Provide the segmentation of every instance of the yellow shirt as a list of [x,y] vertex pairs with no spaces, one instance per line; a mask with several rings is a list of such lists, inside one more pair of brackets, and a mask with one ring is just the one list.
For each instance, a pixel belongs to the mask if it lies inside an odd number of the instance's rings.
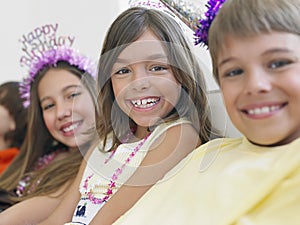
[[260,147],[252,144],[243,138],[235,139],[217,139],[199,147],[193,152],[166,176],[167,177],[154,186],[141,198],[139,202],[116,222],[115,225],[124,224],[133,225],[137,224],[150,225],[162,224],[167,225],[272,225],[300,225],[300,139],[284,146],[274,147]]

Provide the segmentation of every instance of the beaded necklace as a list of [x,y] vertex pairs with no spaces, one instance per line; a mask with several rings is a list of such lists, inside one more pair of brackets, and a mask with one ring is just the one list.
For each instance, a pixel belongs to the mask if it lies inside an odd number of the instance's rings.
[[[105,196],[102,198],[97,198],[91,193],[92,192],[87,190],[89,180],[93,177],[94,173],[86,178],[84,182],[83,188],[84,188],[86,192],[85,193],[90,201],[94,204],[101,204],[105,202],[110,198],[113,193],[113,189],[116,187],[116,183],[120,174],[122,173],[126,166],[136,154],[140,149],[145,142],[147,140],[151,133],[148,133],[144,138],[133,150],[129,155],[128,157],[121,166],[114,171],[107,186],[107,190],[105,192]],[[105,164],[112,158],[116,151],[116,149],[115,149],[104,162]],[[128,141],[130,136],[128,135],[126,139],[128,139],[126,141],[122,141],[122,143],[126,142]]]
[[[49,165],[56,157],[59,154],[65,150],[60,149],[48,154],[47,154],[41,157],[39,157],[31,173],[30,173],[26,175],[19,181],[15,191],[18,197],[24,196],[26,187],[29,185],[32,177],[31,176],[32,172],[34,172],[38,170],[43,169]],[[40,180],[36,183],[36,184],[32,186],[30,190],[28,190],[26,194],[28,194],[32,192],[35,187],[39,184]]]

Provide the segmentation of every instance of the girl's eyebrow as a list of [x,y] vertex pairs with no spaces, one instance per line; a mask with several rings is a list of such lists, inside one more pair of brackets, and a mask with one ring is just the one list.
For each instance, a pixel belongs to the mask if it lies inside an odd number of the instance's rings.
[[[164,54],[158,53],[160,54],[155,54],[149,55],[146,57],[142,59],[141,60],[146,61],[155,60],[161,59],[165,59],[168,57]],[[132,60],[130,60],[126,58],[127,59],[123,58],[119,58],[119,57],[117,58],[115,63],[128,63],[126,64],[132,63]],[[136,61],[140,61],[140,60],[136,60]]]
[[[78,84],[79,85],[73,84],[69,85],[68,85],[63,88],[61,92],[65,92],[69,89],[74,88],[82,88],[82,86]],[[40,103],[41,103],[46,100],[50,98],[51,97],[48,96],[44,97],[40,99]]]

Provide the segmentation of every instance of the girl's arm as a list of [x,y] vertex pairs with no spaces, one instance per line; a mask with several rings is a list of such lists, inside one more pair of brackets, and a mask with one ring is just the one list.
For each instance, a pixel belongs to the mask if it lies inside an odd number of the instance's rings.
[[195,129],[189,124],[181,124],[170,128],[159,138],[155,142],[137,170],[124,186],[123,185],[101,209],[96,215],[90,224],[91,225],[97,224],[106,225],[110,225],[131,208],[144,194],[172,168],[176,165],[193,150],[201,144],[199,137]]
[[39,225],[63,225],[63,224],[71,221],[73,216],[73,213],[81,196],[79,190],[79,188],[82,176],[86,166],[86,159],[83,159],[78,173],[75,180],[67,191],[67,192],[62,200],[52,213],[46,220],[42,221]]
[[0,225],[6,225],[10,224],[17,225],[30,225],[35,224],[47,218],[57,206],[58,206],[64,195],[63,193],[67,187],[71,183],[67,183],[57,191],[48,196],[39,196],[28,199],[14,205],[4,211],[0,213]]

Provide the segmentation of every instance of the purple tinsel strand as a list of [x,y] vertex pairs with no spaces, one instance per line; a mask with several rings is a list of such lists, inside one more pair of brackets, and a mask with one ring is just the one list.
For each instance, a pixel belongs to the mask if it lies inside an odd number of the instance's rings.
[[207,9],[208,9],[206,13],[205,14],[205,19],[201,19],[199,20],[199,24],[200,24],[196,30],[194,35],[196,36],[195,41],[195,45],[201,44],[199,45],[206,45],[208,48],[208,35],[209,29],[220,8],[221,8],[223,3],[226,1],[224,0],[209,0],[206,5]]
[[87,56],[81,55],[76,51],[70,48],[63,46],[63,47],[51,49],[47,51],[41,53],[41,55],[33,60],[29,70],[29,76],[23,79],[23,82],[20,84],[19,89],[21,97],[24,99],[24,104],[23,102],[24,107],[28,107],[30,103],[30,89],[31,85],[39,71],[40,71],[47,66],[56,65],[60,61],[66,61],[71,65],[75,66],[84,71],[87,72],[95,78],[96,78],[95,63],[91,61]]

